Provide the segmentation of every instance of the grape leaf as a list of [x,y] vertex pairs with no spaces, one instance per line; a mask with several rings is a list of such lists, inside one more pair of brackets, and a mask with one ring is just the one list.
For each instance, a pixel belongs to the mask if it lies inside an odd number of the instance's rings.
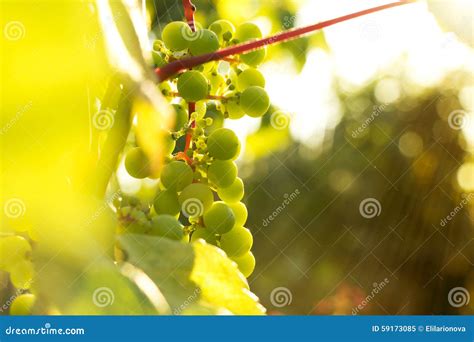
[[127,234],[118,238],[128,257],[128,262],[143,270],[156,284],[168,302],[174,314],[182,313],[186,307],[199,301],[205,305],[210,305],[218,309],[225,309],[234,314],[243,315],[257,315],[262,314],[266,311],[258,302],[258,298],[250,292],[246,280],[237,269],[236,265],[226,257],[224,253],[216,247],[206,244],[201,241],[190,244],[185,244],[164,238]]

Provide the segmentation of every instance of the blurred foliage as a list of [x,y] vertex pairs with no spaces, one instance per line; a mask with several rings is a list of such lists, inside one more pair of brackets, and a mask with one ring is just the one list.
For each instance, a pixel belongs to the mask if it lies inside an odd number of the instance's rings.
[[[246,165],[247,174],[251,175],[246,180],[247,202],[250,209],[249,226],[255,237],[255,255],[259,262],[250,283],[270,312],[290,314],[349,314],[371,294],[373,287],[388,278],[388,284],[357,314],[473,314],[474,306],[453,307],[447,302],[450,289],[461,286],[472,292],[474,288],[474,251],[473,247],[474,209],[471,189],[462,189],[456,180],[459,167],[473,157],[466,151],[466,142],[461,132],[450,127],[447,118],[449,113],[460,108],[457,94],[462,84],[470,84],[471,76],[464,70],[449,76],[441,86],[414,97],[404,96],[396,103],[388,105],[376,103],[373,85],[355,93],[340,93],[345,115],[333,134],[332,142],[318,152],[294,142],[288,149]],[[275,307],[270,299],[272,290],[278,286],[288,287],[293,296],[291,305],[281,308]],[[371,219],[362,217],[358,204],[368,197],[378,200],[381,206],[379,215]],[[284,199],[296,191],[300,194],[281,210]],[[454,209],[458,213],[446,224],[440,224]],[[360,135],[352,133],[365,122],[370,122]]]

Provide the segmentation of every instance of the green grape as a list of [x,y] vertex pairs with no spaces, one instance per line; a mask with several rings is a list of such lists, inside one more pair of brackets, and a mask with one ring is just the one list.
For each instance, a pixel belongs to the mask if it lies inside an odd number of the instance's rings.
[[248,211],[245,205],[246,204],[244,204],[240,202],[235,202],[237,203],[230,203],[229,206],[232,210],[234,214],[235,218],[235,225],[238,226],[244,226],[247,220],[248,216]]
[[223,188],[219,188],[217,192],[220,198],[224,201],[228,203],[233,203],[241,201],[244,195],[244,186],[243,182],[240,178],[236,178],[232,184],[228,187]]
[[178,192],[182,190],[187,186],[192,183],[193,179],[193,171],[190,166],[183,162],[179,161],[173,161],[168,164],[164,166],[161,175],[161,183],[165,188],[170,190],[174,190]]
[[214,200],[214,196],[212,191],[207,185],[198,183],[193,183],[185,188],[179,195],[179,202],[181,210],[186,217],[198,217],[203,215],[211,206]]
[[237,167],[233,161],[227,161],[216,160],[208,167],[208,179],[219,188],[226,187],[230,186],[235,180],[237,176]]
[[126,155],[125,160],[125,167],[130,176],[139,179],[147,178],[150,174],[150,169],[149,160],[144,151],[139,147],[131,149]]
[[221,249],[225,251],[229,257],[239,257],[249,252],[253,244],[253,239],[252,235],[249,230],[243,227],[236,226],[229,232],[221,236],[220,245]]
[[182,129],[188,122],[188,114],[187,112],[181,105],[177,104],[173,104],[173,106],[175,110],[176,115],[175,119],[174,130],[176,132]]
[[256,264],[255,258],[252,252],[249,252],[239,257],[233,257],[232,260],[236,262],[241,273],[247,278],[252,274],[255,268],[255,264]]
[[217,159],[224,160],[234,159],[238,156],[241,147],[240,142],[236,134],[232,130],[225,128],[221,128],[212,132],[209,136],[207,141],[209,154],[213,157]]
[[233,212],[228,205],[223,202],[215,202],[211,207],[204,215],[203,220],[205,227],[215,234],[224,234],[230,231],[234,227],[235,223],[235,218]]
[[174,151],[176,144],[176,142],[173,138],[170,132],[166,131],[163,131],[162,134],[162,143],[163,141],[162,148],[162,152],[165,156],[168,155],[172,154],[173,150]]
[[10,236],[6,237],[0,238],[0,269],[4,270],[9,271],[11,267],[18,262],[26,259],[28,255],[31,251],[31,247],[28,241],[24,238],[20,236]]
[[224,116],[222,112],[218,109],[217,108],[215,104],[209,104],[207,107],[205,118],[211,118],[213,121],[211,125],[207,127],[206,127],[205,131],[208,135],[213,132],[213,131],[223,127],[224,123]]
[[262,116],[266,113],[270,106],[270,101],[269,97],[267,93],[263,88],[257,86],[253,86],[248,88],[241,94],[240,101],[240,106],[249,116],[257,118]]
[[239,42],[244,42],[253,39],[258,39],[262,38],[262,33],[259,27],[251,22],[247,22],[242,24],[238,26],[236,30],[235,37]]
[[191,238],[191,242],[197,241],[197,240],[201,239],[205,240],[208,244],[211,244],[217,246],[217,239],[216,235],[209,230],[202,227],[199,227],[192,233]]
[[23,289],[27,289],[31,286],[31,282],[33,277],[34,270],[33,269],[33,265],[30,261],[26,260],[21,260],[16,263],[12,266],[11,266],[9,271],[10,273],[10,279],[12,283],[16,288]]
[[190,102],[196,102],[203,99],[207,97],[208,93],[208,81],[202,73],[198,71],[186,71],[179,76],[177,84],[177,88],[180,95],[185,101]]
[[180,205],[178,200],[178,196],[176,192],[169,190],[159,191],[154,200],[154,209],[157,214],[166,214],[175,216],[175,215],[179,214],[180,210]]
[[161,67],[166,64],[165,55],[161,52],[153,50],[152,52],[152,56],[154,63],[156,67]]
[[201,29],[194,33],[198,38],[191,41],[189,45],[189,50],[192,55],[196,56],[211,53],[217,51],[219,48],[219,40],[217,36],[213,31],[206,29]]
[[170,23],[165,26],[162,32],[162,38],[167,48],[173,51],[179,51],[184,50],[188,48],[190,43],[190,38],[192,37],[193,33],[190,28],[186,23],[180,21],[176,21]]
[[174,240],[181,240],[184,236],[183,227],[179,221],[174,217],[170,215],[159,215],[152,218],[151,226],[150,235],[163,237],[168,238]]
[[31,315],[36,299],[36,297],[32,294],[22,294],[15,298],[11,305],[9,313],[11,314],[9,315],[21,315],[25,316],[27,315]]
[[260,48],[260,49],[250,52],[241,55],[240,58],[242,62],[250,66],[256,67],[260,65],[264,60],[266,56],[266,48]]
[[156,39],[158,40],[154,40],[153,45],[153,51],[163,52],[161,51],[165,50],[165,46],[164,41]]
[[229,118],[234,120],[242,118],[245,114],[245,113],[237,102],[232,100],[229,100],[225,105],[225,109],[227,114]]
[[235,28],[233,24],[229,21],[227,20],[217,20],[210,25],[209,28],[212,31],[217,35],[220,42],[222,43],[225,41],[230,41],[232,38],[235,32]]
[[172,95],[172,90],[171,85],[169,82],[165,81],[163,82],[161,82],[158,86],[159,91],[163,94],[163,96],[170,98],[171,93]]
[[252,68],[248,68],[240,73],[238,77],[237,83],[237,87],[239,91],[243,91],[248,88],[252,86],[258,86],[264,88],[265,86],[265,79],[261,72],[256,69]]

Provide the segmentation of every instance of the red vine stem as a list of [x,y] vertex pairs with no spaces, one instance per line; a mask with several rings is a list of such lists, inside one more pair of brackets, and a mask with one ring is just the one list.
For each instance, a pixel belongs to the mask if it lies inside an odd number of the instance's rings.
[[[380,11],[416,2],[416,0],[404,0],[375,7],[350,14],[308,26],[284,31],[273,36],[233,46],[208,54],[191,57],[184,59],[175,61],[155,70],[160,82],[167,80],[181,71],[195,67],[211,61],[221,60],[231,56],[248,52],[259,49],[265,46],[299,38],[309,33],[346,21]],[[183,0],[184,4],[191,1]]]
[[191,0],[183,0],[184,14],[188,24],[193,32],[195,31],[195,25],[194,14],[196,10],[196,9]]
[[[186,18],[188,24],[193,32],[197,31],[196,30],[194,16],[196,9],[194,5],[191,0],[183,0],[184,14]],[[185,145],[183,153],[188,164],[191,165],[193,160],[187,156],[187,153],[192,144],[192,132],[187,132],[185,139]],[[188,112],[189,118],[196,109],[196,106],[194,102],[190,102],[188,105]],[[194,120],[191,124],[191,128],[195,128],[196,124]]]

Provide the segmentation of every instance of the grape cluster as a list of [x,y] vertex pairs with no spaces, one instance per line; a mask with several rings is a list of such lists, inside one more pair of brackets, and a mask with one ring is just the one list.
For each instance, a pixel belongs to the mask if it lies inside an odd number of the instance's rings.
[[[166,162],[158,176],[150,174],[149,160],[139,145],[128,151],[125,158],[125,167],[129,174],[136,178],[159,178],[159,189],[152,204],[145,204],[133,198],[124,197],[118,205],[123,232],[153,235],[180,241],[192,242],[201,239],[224,250],[229,257],[236,262],[241,272],[247,277],[254,271],[255,259],[251,251],[253,240],[252,234],[245,226],[248,214],[246,206],[241,202],[244,196],[244,184],[238,176],[238,170],[235,161],[240,154],[241,144],[236,134],[231,130],[224,127],[224,119],[239,119],[246,115],[257,118],[263,116],[270,108],[270,99],[265,90],[265,78],[256,68],[265,59],[266,49],[260,49],[224,61],[210,62],[179,74],[173,79],[160,83],[158,87],[163,94],[172,104],[175,110],[175,124],[173,129],[166,134],[165,150],[169,152]],[[254,23],[244,23],[236,28],[227,20],[218,20],[210,25],[208,29],[199,29],[193,32],[185,22],[171,22],[162,30],[162,39],[153,43],[153,57],[156,67],[162,67],[167,63],[187,57],[211,53],[221,48],[263,37],[260,29]]]

